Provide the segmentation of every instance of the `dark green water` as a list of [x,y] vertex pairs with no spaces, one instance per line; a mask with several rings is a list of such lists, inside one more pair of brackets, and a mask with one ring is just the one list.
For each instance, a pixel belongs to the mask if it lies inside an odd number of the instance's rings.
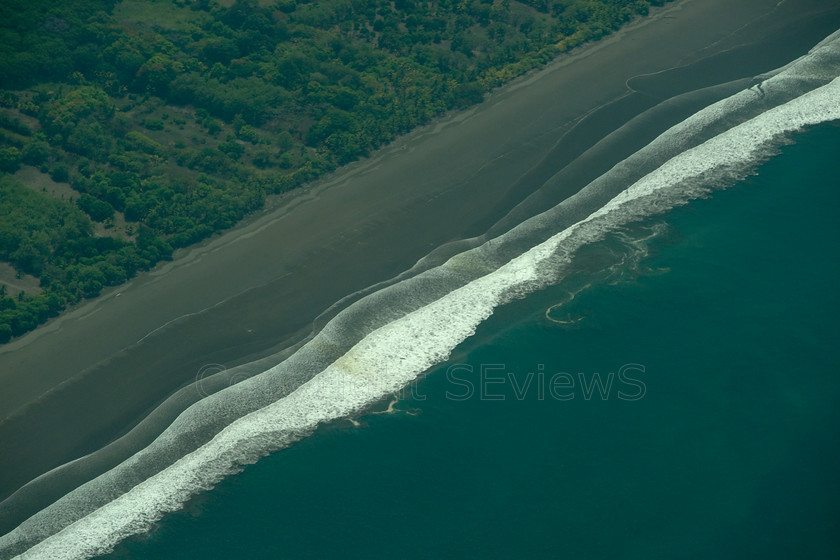
[[[109,558],[655,558],[840,558],[840,357],[837,352],[840,273],[840,225],[840,126],[825,125],[806,132],[746,181],[651,221],[667,232],[648,243],[652,254],[641,263],[644,272],[594,284],[550,316],[581,320],[564,326],[545,319],[545,310],[563,299],[563,288],[554,287],[502,308],[441,367],[435,369],[389,414],[364,416],[358,428],[347,422],[333,425],[229,478],[159,523],[153,532],[122,542]],[[625,381],[614,375],[608,391],[589,391],[595,373],[605,382],[627,364]],[[575,386],[549,386],[553,378]],[[486,397],[480,398],[483,365]]]

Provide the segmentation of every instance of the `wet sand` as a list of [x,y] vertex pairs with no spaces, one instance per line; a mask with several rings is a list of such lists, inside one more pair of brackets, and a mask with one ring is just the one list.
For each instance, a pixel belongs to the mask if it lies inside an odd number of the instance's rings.
[[[203,374],[257,357],[308,334],[314,318],[344,296],[400,273],[434,248],[449,241],[481,234],[552,176],[609,133],[654,104],[679,93],[767,71],[792,60],[840,26],[840,7],[830,0],[682,0],[604,40],[559,59],[548,68],[497,91],[477,108],[449,116],[402,138],[368,160],[350,166],[284,200],[282,205],[199,247],[15,341],[0,350],[0,500],[40,474],[102,447],[123,433],[168,396]],[[674,122],[663,120],[601,154],[544,205],[555,204],[646,143]],[[55,487],[0,505],[0,535],[68,488]]]

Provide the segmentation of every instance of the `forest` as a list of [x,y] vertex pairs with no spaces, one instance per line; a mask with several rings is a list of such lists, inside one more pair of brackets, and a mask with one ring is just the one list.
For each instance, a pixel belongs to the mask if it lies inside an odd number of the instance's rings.
[[485,93],[581,44],[608,34],[664,0],[314,0],[4,0],[0,5],[0,262],[14,273],[0,276],[0,342],[8,342],[85,298],[96,297],[106,286],[116,286],[186,247],[230,227],[264,205],[268,196],[295,189],[342,165],[365,156],[401,134],[448,111],[479,103]]

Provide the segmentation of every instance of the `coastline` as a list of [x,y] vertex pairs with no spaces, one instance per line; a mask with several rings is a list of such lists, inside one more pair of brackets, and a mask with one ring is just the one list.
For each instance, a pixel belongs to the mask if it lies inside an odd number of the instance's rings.
[[[687,0],[555,63],[542,71],[494,92],[484,104],[407,135],[369,160],[351,166],[290,199],[291,211],[280,208],[212,241],[15,342],[0,351],[0,383],[9,388],[0,399],[0,441],[7,459],[0,461],[0,497],[49,468],[93,450],[111,440],[178,387],[190,381],[208,364],[230,365],[247,355],[256,355],[303,331],[316,315],[347,294],[398,274],[442,242],[478,234],[504,215],[520,199],[540,186],[535,169],[551,177],[558,170],[557,149],[568,153],[562,141],[579,149],[604,134],[604,128],[573,127],[583,115],[606,109],[626,92],[625,82],[651,65],[657,72],[692,62],[709,29],[701,17],[721,28],[714,47],[724,53],[745,42],[766,40],[756,29],[752,35],[726,35],[753,17],[758,5],[770,10],[775,2],[751,0],[740,3],[742,21],[735,17],[721,22],[715,9],[728,4]],[[668,37],[675,46],[632,61]],[[783,43],[776,54],[782,59],[802,55]],[[604,121],[620,126],[634,111],[628,110]],[[560,92],[577,94],[562,104],[550,102]],[[670,13],[695,34],[688,33],[663,15]],[[814,26],[811,46],[823,37]],[[285,253],[276,256],[277,243],[284,243]],[[783,30],[784,12],[775,19]],[[826,2],[795,2],[817,6]]]

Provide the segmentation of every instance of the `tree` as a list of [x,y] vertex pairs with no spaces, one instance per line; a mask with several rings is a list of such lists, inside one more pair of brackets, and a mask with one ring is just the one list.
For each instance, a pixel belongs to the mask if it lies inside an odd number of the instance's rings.
[[102,222],[114,216],[115,210],[112,205],[107,202],[98,199],[86,193],[80,196],[76,203],[80,209],[90,216],[94,221]]
[[176,76],[184,71],[183,65],[178,61],[174,60],[166,54],[158,53],[149,58],[140,68],[137,72],[137,84],[141,87],[153,93],[164,95],[168,93],[170,84],[174,80]]
[[18,169],[21,159],[21,153],[16,147],[8,147],[0,149],[0,170],[9,173],[13,173]]
[[35,166],[39,166],[47,161],[51,153],[50,147],[46,140],[45,136],[41,133],[37,133],[25,146],[20,157],[24,163]]
[[12,330],[10,325],[6,323],[0,323],[0,343],[4,343],[9,341],[12,337]]
[[54,99],[46,104],[41,121],[47,131],[54,133],[70,134],[78,123],[85,121],[94,122],[106,122],[113,117],[115,110],[114,104],[106,93],[102,89],[92,86],[81,86],[61,97]]

